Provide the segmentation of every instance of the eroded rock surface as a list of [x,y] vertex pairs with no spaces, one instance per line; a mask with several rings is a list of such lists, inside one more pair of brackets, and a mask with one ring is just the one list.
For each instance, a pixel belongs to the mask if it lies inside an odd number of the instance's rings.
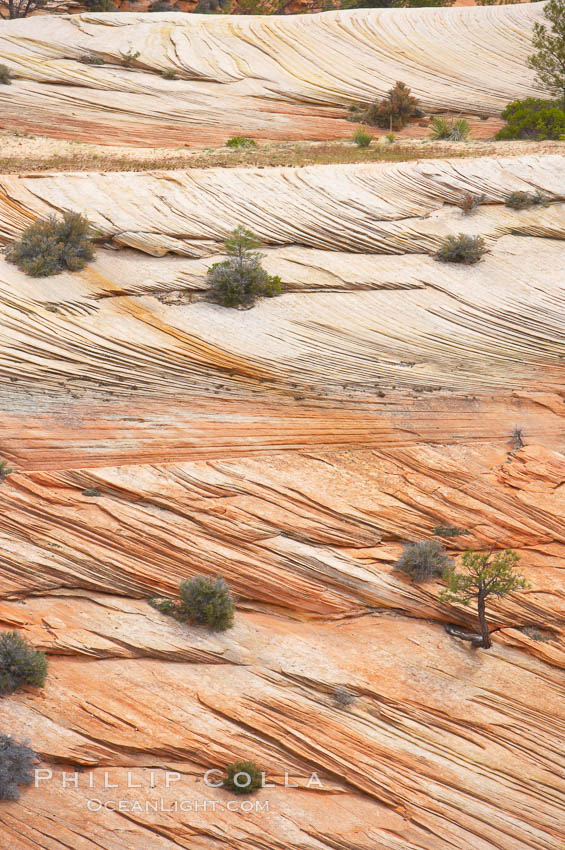
[[[0,60],[17,76],[11,87],[0,87],[1,125],[10,129],[103,143],[194,147],[223,144],[231,135],[242,135],[262,139],[332,139],[352,136],[352,125],[347,122],[347,107],[354,103],[370,103],[387,92],[400,79],[410,86],[425,108],[487,117],[499,115],[509,100],[539,95],[526,64],[533,24],[542,19],[542,7],[537,3],[500,7],[338,11],[318,15],[262,16],[221,16],[177,13],[126,13],[43,16],[21,21],[0,22]],[[105,64],[83,64],[83,58],[93,58]],[[175,73],[178,80],[163,79],[163,73]],[[480,120],[474,130],[481,136]]]
[[[50,655],[51,673],[44,692],[25,691],[0,702],[0,726],[30,739],[54,777],[0,808],[1,839],[10,850],[142,850],[203,849],[404,850],[558,850],[562,847],[564,798],[563,601],[565,474],[563,158],[527,156],[508,159],[323,168],[14,177],[1,178],[0,232],[6,242],[45,211],[81,210],[100,228],[104,243],[86,270],[49,279],[29,279],[2,259],[0,266],[1,455],[16,469],[0,487],[0,628],[17,628]],[[515,548],[530,588],[489,606],[494,648],[480,651],[445,633],[445,624],[474,625],[473,611],[438,603],[441,582],[415,586],[392,569],[405,540],[431,536],[436,526],[453,524],[470,532],[446,541],[453,556],[467,546]],[[286,292],[247,311],[226,310],[206,300],[206,268],[220,256],[222,238],[238,223],[253,227],[265,241],[266,267],[283,278]],[[235,628],[220,635],[179,624],[146,603],[152,594],[171,596],[182,579],[201,572],[224,575],[240,598]],[[263,765],[275,786],[259,793],[269,812],[227,811],[228,793],[202,787],[203,772],[248,757]],[[490,252],[471,269],[441,264],[432,257],[443,234],[484,233]],[[503,206],[509,191],[543,191],[551,205],[517,213]],[[130,810],[89,812],[88,799],[116,799],[117,791],[103,788],[106,771]],[[457,206],[466,190],[485,194],[485,204],[466,218]],[[174,799],[217,802],[217,810],[169,811]],[[341,684],[357,699],[348,709],[340,708],[333,695]],[[80,771],[77,787],[63,788],[62,772]],[[146,799],[164,799],[167,810],[143,811]],[[179,784],[165,788],[166,770],[180,772]]]

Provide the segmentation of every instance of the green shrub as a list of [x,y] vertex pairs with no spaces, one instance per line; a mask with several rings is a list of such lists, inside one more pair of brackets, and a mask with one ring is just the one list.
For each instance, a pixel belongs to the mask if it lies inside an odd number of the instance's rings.
[[14,801],[20,799],[19,785],[31,785],[33,779],[33,767],[37,757],[35,752],[24,743],[18,744],[9,736],[0,733],[0,800]]
[[514,191],[506,198],[505,205],[508,207],[515,210],[522,210],[534,206],[548,207],[549,201],[543,194],[538,191],[534,193],[530,193],[521,191]]
[[137,60],[140,55],[140,51],[133,51],[131,48],[126,54],[122,53],[123,64],[127,67],[131,67],[135,60]]
[[85,0],[85,6],[88,11],[93,12],[114,12],[118,11],[117,6],[110,0]]
[[463,529],[455,526],[445,525],[439,525],[434,528],[434,534],[438,536],[447,537],[453,537],[463,535],[467,535],[470,533],[468,529]]
[[431,120],[430,124],[431,132],[430,138],[434,140],[461,141],[465,141],[469,138],[470,132],[470,127],[468,121],[462,118],[452,119],[446,119],[440,116],[434,116]]
[[0,464],[0,481],[4,481],[13,471],[13,470],[9,465],[7,461],[1,459]]
[[82,492],[83,495],[89,497],[97,497],[101,496],[101,492],[98,488],[94,487],[90,488],[88,488],[83,491]]
[[231,791],[236,794],[249,794],[254,792],[263,787],[262,773],[259,767],[253,761],[240,761],[226,766],[223,784],[224,788]]
[[412,118],[421,117],[422,113],[418,106],[419,102],[411,93],[410,89],[403,82],[397,82],[393,88],[389,90],[387,97],[369,106],[363,114],[362,120],[370,125],[397,130],[403,128]]
[[401,556],[395,565],[395,569],[404,573],[417,582],[424,582],[432,579],[437,576],[442,575],[444,571],[452,562],[440,541],[433,539],[419,541],[405,545]]
[[542,631],[538,628],[533,626],[522,627],[521,631],[527,636],[531,639],[537,642],[550,642],[550,636]]
[[465,215],[472,214],[479,205],[485,201],[485,196],[481,194],[482,195],[474,195],[470,192],[466,192],[459,206]]
[[532,98],[521,100],[516,100],[508,104],[502,113],[502,118],[508,123],[495,136],[495,140],[506,140],[525,139],[540,140],[549,139],[558,140],[565,132],[565,111],[561,102]]
[[94,255],[89,221],[83,215],[72,212],[65,212],[61,221],[54,216],[43,219],[39,219],[26,229],[19,240],[13,242],[6,252],[7,261],[16,264],[20,270],[33,277],[51,276],[66,270],[75,271],[83,268]]
[[224,631],[233,625],[235,607],[230,588],[223,578],[218,576],[215,580],[208,576],[197,576],[180,583],[179,592],[181,600],[180,612],[182,616],[196,624],[206,625],[214,631]]
[[97,66],[104,65],[104,60],[100,57],[93,55],[89,54],[85,54],[79,58],[79,62],[83,64],[93,65]]
[[438,260],[442,262],[449,262],[463,264],[467,265],[477,263],[488,250],[482,237],[463,234],[457,236],[451,235],[444,238],[441,243],[440,247],[434,256]]
[[24,685],[43,687],[47,676],[48,665],[45,653],[41,651],[37,651],[23,638],[16,631],[0,633],[0,694],[3,695],[12,693]]
[[0,64],[0,84],[7,85],[11,85],[11,73],[7,66]]
[[373,136],[362,128],[359,128],[355,133],[353,137],[354,143],[360,148],[365,148],[369,147],[373,139]]
[[228,147],[240,150],[241,149],[249,149],[257,147],[257,143],[251,138],[239,136],[235,136],[237,137],[232,137],[226,141],[225,145]]
[[394,143],[397,137],[395,133],[393,132],[388,132],[385,137],[390,144]]
[[260,244],[256,236],[247,228],[237,227],[225,241],[224,246],[228,259],[211,266],[207,273],[207,277],[213,296],[225,307],[252,306],[259,296],[273,297],[281,293],[281,279],[277,276],[270,276],[261,266],[262,255],[252,250]]
[[162,77],[168,80],[175,80],[176,78],[176,74],[174,70],[172,69],[166,69],[162,71]]

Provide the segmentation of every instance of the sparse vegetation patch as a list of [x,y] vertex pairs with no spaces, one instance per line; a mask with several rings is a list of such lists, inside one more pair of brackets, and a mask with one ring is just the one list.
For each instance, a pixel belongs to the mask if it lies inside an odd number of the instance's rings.
[[33,780],[33,767],[37,757],[35,752],[24,743],[17,743],[12,737],[0,733],[0,800],[11,801],[18,800],[20,796],[19,786],[29,786]]
[[43,687],[47,676],[48,663],[44,652],[36,650],[16,631],[0,633],[0,696],[12,693],[25,685]]
[[440,540],[433,539],[428,540],[421,540],[413,543],[405,544],[402,554],[396,564],[395,569],[404,573],[414,581],[419,582],[429,581],[442,575],[444,571],[452,562]]
[[468,265],[478,263],[487,251],[486,245],[484,239],[479,236],[472,236],[462,233],[457,236],[453,235],[448,236],[443,239],[439,248],[435,255],[436,259],[442,262],[449,262]]
[[6,252],[6,259],[32,277],[52,276],[65,270],[74,271],[81,270],[94,255],[91,228],[87,218],[78,213],[66,212],[61,219],[51,216],[45,219],[39,219],[28,227],[23,233],[20,239],[13,242]]

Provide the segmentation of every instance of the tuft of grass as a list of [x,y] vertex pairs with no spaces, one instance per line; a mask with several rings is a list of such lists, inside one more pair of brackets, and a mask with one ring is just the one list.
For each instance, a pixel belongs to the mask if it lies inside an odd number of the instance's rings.
[[223,787],[235,794],[249,794],[254,792],[263,787],[262,772],[260,768],[252,761],[240,761],[226,766]]
[[373,135],[369,133],[365,130],[363,128],[359,128],[355,133],[353,137],[353,142],[360,148],[368,148],[373,140]]
[[396,139],[397,138],[395,133],[393,132],[388,132],[385,137],[390,144],[394,143]]
[[141,52],[137,51],[133,51],[131,48],[126,54],[122,53],[123,64],[127,67],[131,67],[135,61],[139,58]]
[[94,487],[90,488],[88,488],[83,491],[82,490],[82,495],[89,497],[97,497],[101,496],[101,492],[98,488]]
[[8,462],[4,460],[0,460],[0,481],[4,481],[14,470],[9,466]]
[[537,642],[548,642],[552,639],[549,635],[538,628],[533,626],[522,627],[521,631],[527,636],[531,639]]
[[513,191],[507,198],[504,205],[515,210],[521,210],[529,208],[533,206],[538,206],[545,207],[549,206],[549,199],[540,192],[531,193],[520,191]]
[[235,136],[227,140],[225,144],[226,147],[238,150],[251,149],[257,148],[257,143],[251,138],[239,136]]
[[90,54],[85,54],[79,58],[79,62],[83,64],[93,65],[96,66],[100,66],[105,64],[104,60],[100,57]]
[[434,535],[448,538],[463,535],[467,535],[470,533],[468,529],[463,529],[455,526],[447,525],[439,525],[434,528]]
[[164,79],[171,80],[175,80],[177,79],[175,71],[172,69],[166,69],[162,71],[161,75]]
[[0,63],[0,84],[5,85],[10,85],[12,77],[11,73],[8,67]]
[[430,125],[431,131],[430,138],[433,140],[440,140],[456,142],[467,141],[470,135],[470,126],[467,120],[462,118],[450,119],[446,119],[440,116],[434,116],[431,120]]
[[457,236],[453,235],[448,236],[443,239],[438,250],[434,255],[436,259],[442,262],[449,262],[468,265],[474,264],[480,261],[482,257],[488,250],[486,247],[484,239],[480,236],[472,236],[462,233]]

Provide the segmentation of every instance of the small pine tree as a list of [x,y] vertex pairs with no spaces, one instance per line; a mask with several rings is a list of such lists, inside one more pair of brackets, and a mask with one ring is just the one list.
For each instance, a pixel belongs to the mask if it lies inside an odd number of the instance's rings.
[[47,676],[48,664],[46,656],[44,652],[36,650],[22,637],[16,631],[0,633],[0,695],[10,694],[24,685],[43,687]]
[[33,779],[33,766],[37,758],[36,753],[24,743],[17,744],[11,737],[0,733],[0,800],[14,801],[20,799],[19,785],[31,785]]
[[258,297],[263,296],[272,297],[281,293],[281,279],[277,276],[271,276],[262,268],[261,261],[263,256],[254,250],[260,243],[254,233],[248,229],[240,226],[233,231],[224,243],[225,252],[228,256],[227,260],[215,264],[208,270],[207,277],[212,291],[219,302],[225,307],[252,306]]
[[443,573],[448,588],[440,593],[439,601],[467,605],[473,600],[477,600],[477,611],[480,625],[483,648],[491,647],[490,634],[486,616],[486,602],[489,596],[501,598],[518,589],[522,589],[528,587],[525,578],[514,571],[514,566],[519,562],[519,556],[510,549],[493,555],[492,551],[485,554],[469,549],[462,557],[463,571],[459,571],[455,564],[450,565]]
[[215,631],[224,631],[233,625],[235,606],[231,591],[227,583],[219,575],[215,580],[208,576],[197,576],[180,583],[179,590],[181,601],[178,611],[181,618],[187,619],[194,623],[205,625]]
[[363,120],[370,124],[389,129],[390,131],[402,129],[410,119],[422,116],[418,99],[411,95],[411,89],[400,81],[388,92],[387,97],[369,107],[363,115]]
[[226,766],[225,771],[225,777],[222,784],[224,788],[231,791],[236,794],[247,794],[252,793],[263,787],[262,773],[259,767],[252,761],[240,761]]
[[535,23],[532,44],[535,51],[528,59],[528,64],[536,73],[536,82],[560,101],[565,108],[565,0],[550,0],[544,6],[544,15],[548,24]]

